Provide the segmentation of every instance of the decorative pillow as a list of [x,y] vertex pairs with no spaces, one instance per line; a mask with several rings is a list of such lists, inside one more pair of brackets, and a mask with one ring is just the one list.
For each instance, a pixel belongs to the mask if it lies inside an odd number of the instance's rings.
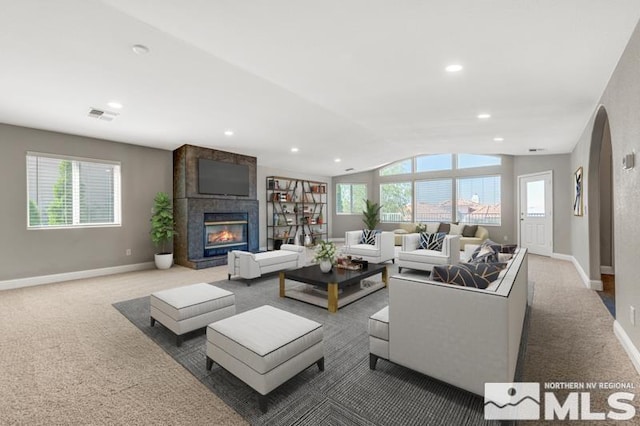
[[502,244],[501,247],[500,253],[513,254],[515,254],[516,248],[517,250],[517,245],[515,244]]
[[376,242],[375,239],[376,234],[380,232],[379,230],[374,230],[364,229],[362,233],[361,240],[360,238],[359,244],[366,244],[375,245]]
[[419,233],[426,232],[427,228],[427,225],[425,224],[417,224],[415,229],[415,233]]
[[478,227],[478,225],[465,225],[462,232],[462,236],[465,237],[475,237]]
[[470,259],[470,263],[496,263],[500,261],[498,255],[500,251],[500,245],[490,240],[486,240],[472,253]]
[[450,229],[450,223],[442,223],[442,221],[439,225],[437,232],[441,232],[447,234],[449,233]]
[[425,232],[419,234],[420,236],[419,241],[421,249],[425,249],[438,251],[442,251],[443,242],[447,234],[438,232],[430,234]]
[[491,283],[497,279],[503,266],[495,264],[481,263],[475,264],[465,263],[461,263],[456,265],[446,265],[434,266],[432,270],[432,278],[434,281],[481,289],[486,289]]
[[464,225],[454,224],[456,223],[452,223],[451,222],[450,227],[449,235],[461,235],[464,227]]

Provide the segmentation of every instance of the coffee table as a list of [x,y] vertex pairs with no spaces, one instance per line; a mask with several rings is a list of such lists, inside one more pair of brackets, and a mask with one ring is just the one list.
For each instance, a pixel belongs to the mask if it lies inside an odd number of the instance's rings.
[[356,297],[350,297],[347,304],[383,287],[387,287],[388,279],[387,267],[383,264],[372,264],[370,263],[367,268],[356,270],[341,269],[334,266],[331,271],[327,273],[323,273],[318,265],[313,265],[293,270],[289,270],[280,272],[280,297],[288,297],[313,303],[312,301],[297,297],[293,297],[285,288],[285,279],[313,285],[327,291],[327,308],[329,312],[336,313],[339,307],[339,290],[345,290],[349,287],[360,283],[362,279],[373,276],[378,274],[382,274],[382,285],[358,291]]

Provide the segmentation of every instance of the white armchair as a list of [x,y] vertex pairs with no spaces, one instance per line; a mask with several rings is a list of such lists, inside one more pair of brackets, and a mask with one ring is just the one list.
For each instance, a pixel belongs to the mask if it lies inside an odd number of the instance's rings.
[[352,256],[361,257],[362,259],[372,263],[382,263],[390,260],[395,263],[394,240],[394,233],[385,231],[375,234],[375,244],[360,244],[363,230],[357,231],[347,231],[345,234],[345,239],[344,254]]
[[460,235],[446,235],[443,244],[442,251],[430,250],[420,248],[420,234],[414,233],[404,235],[402,248],[398,255],[398,261],[399,273],[403,268],[407,268],[431,272],[432,268],[437,265],[456,264],[460,262]]

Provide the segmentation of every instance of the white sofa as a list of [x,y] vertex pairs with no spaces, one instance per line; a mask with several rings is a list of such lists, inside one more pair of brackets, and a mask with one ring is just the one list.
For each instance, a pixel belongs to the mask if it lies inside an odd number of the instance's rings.
[[363,230],[357,231],[347,231],[345,234],[345,245],[343,249],[343,254],[361,258],[372,263],[382,263],[390,260],[395,263],[394,238],[394,233],[385,231],[375,234],[375,244],[360,244]]
[[419,244],[420,234],[414,233],[403,235],[403,246],[398,254],[398,261],[399,273],[403,268],[407,268],[431,272],[433,266],[438,265],[457,264],[460,260],[460,235],[449,235],[445,236],[443,243],[442,251],[421,249]]
[[527,249],[519,249],[499,278],[493,282],[484,290],[396,275],[391,277],[389,285],[389,306],[371,316],[369,323],[370,343],[370,368],[375,369],[378,358],[382,358],[479,395],[484,395],[484,384],[488,382],[512,382],[514,378],[527,302],[528,272]]
[[[395,245],[398,246],[402,245],[402,240],[403,236],[409,233],[414,233],[418,225],[426,226],[426,232],[430,233],[434,233],[438,231],[440,224],[439,222],[429,222],[424,224],[416,223],[401,223],[399,228],[394,230],[395,238]],[[468,244],[480,244],[490,237],[487,228],[479,225],[473,237],[465,237],[461,235],[464,225],[459,226],[461,227],[456,227],[453,231],[448,233],[451,235],[460,235],[460,249],[462,250]]]
[[[283,244],[279,250],[257,253],[235,250],[228,253],[228,279],[230,280],[232,276],[240,276],[241,278],[248,279],[258,278],[263,274],[288,269],[305,267],[305,262],[304,247],[290,244]],[[251,285],[248,281],[246,285]]]

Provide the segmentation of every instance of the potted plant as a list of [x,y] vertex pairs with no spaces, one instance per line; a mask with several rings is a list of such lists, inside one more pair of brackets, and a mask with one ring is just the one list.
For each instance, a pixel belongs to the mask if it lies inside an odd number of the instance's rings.
[[336,247],[334,243],[330,241],[321,240],[316,247],[316,253],[314,259],[315,262],[319,264],[321,271],[326,273],[330,271],[335,261],[336,257],[337,251]]
[[172,204],[168,194],[163,192],[158,192],[154,199],[154,206],[152,210],[151,223],[151,238],[153,242],[161,251],[154,256],[156,267],[159,269],[168,269],[172,266],[173,260],[172,250],[167,250],[167,245],[172,239],[176,235]]
[[366,229],[374,230],[380,221],[379,218],[379,213],[382,207],[378,203],[374,203],[367,199],[365,201],[365,209],[363,212],[364,217],[363,219]]

